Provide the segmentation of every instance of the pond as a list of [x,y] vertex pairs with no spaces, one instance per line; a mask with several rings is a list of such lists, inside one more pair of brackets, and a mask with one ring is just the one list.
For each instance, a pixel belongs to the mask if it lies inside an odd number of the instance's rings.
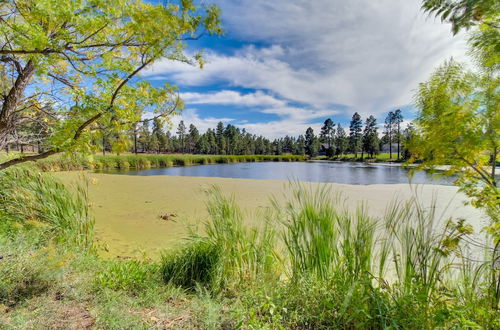
[[[312,182],[327,182],[358,185],[381,184],[402,184],[410,182],[408,175],[409,170],[398,166],[392,166],[380,164],[370,164],[351,162],[264,162],[206,165],[138,170],[116,171],[105,171],[107,173],[142,176],[152,176],[156,175],[179,176],[237,178],[267,180],[294,180]],[[418,184],[452,185],[453,178],[433,175],[422,171],[414,172],[411,183]]]

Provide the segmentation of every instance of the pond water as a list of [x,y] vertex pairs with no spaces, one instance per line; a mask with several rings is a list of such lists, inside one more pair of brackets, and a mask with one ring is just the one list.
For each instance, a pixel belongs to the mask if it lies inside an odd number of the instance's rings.
[[[247,163],[203,165],[140,170],[114,171],[105,171],[107,173],[142,176],[164,175],[174,176],[214,177],[271,180],[293,180],[313,182],[328,182],[359,185],[378,184],[401,184],[410,182],[408,175],[409,170],[398,166],[390,166],[379,164],[369,164],[350,162],[258,162],[254,163]],[[411,183],[418,184],[452,185],[453,178],[433,175],[420,171],[414,173]]]

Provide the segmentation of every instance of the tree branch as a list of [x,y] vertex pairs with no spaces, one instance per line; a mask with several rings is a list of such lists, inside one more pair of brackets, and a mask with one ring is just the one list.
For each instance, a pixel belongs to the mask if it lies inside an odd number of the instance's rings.
[[34,161],[46,158],[59,152],[57,149],[52,149],[47,151],[40,154],[34,155],[23,156],[16,158],[10,160],[3,163],[0,163],[0,171],[5,169],[11,166],[30,161]]

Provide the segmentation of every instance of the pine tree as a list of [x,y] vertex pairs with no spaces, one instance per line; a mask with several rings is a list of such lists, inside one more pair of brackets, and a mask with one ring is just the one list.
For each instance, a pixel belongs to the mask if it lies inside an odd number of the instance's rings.
[[316,137],[312,128],[308,127],[306,131],[305,138],[305,148],[306,154],[310,156],[311,157],[317,154],[318,150],[318,141]]
[[347,151],[349,142],[345,130],[341,125],[340,122],[337,126],[335,142],[336,150],[336,155],[338,156],[342,156]]
[[361,116],[356,112],[355,112],[350,123],[350,132],[349,141],[351,152],[353,152],[355,156],[356,159],[357,157],[357,153],[362,150],[361,149],[362,127],[362,123]]
[[186,127],[183,120],[181,120],[178,126],[177,132],[178,138],[180,144],[180,148],[181,152],[185,152],[185,143]]
[[400,159],[401,151],[400,153],[401,137],[401,124],[403,121],[403,117],[400,109],[397,109],[394,113],[394,123],[396,131],[396,137],[397,145],[398,159]]
[[394,126],[395,116],[394,112],[390,111],[387,116],[385,120],[385,126],[384,124],[385,132],[385,136],[387,136],[387,141],[388,139],[390,157],[392,160],[392,150],[393,134]]
[[377,128],[376,119],[374,116],[369,116],[366,120],[365,128],[363,134],[363,148],[362,150],[367,152],[372,159],[376,153],[377,155],[379,148],[379,141],[377,132]]
[[320,133],[320,141],[327,144],[328,147],[326,153],[329,157],[333,156],[333,150],[332,146],[334,141],[335,131],[334,126],[335,128],[335,125],[333,121],[329,118],[327,119],[326,119]]

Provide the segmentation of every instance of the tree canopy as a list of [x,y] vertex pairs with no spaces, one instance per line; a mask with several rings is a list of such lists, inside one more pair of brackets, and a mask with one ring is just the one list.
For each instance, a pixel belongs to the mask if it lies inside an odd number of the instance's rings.
[[121,134],[142,119],[145,111],[153,112],[155,118],[163,118],[181,110],[183,106],[174,86],[167,84],[159,88],[137,77],[140,73],[161,59],[185,62],[202,67],[204,62],[200,53],[191,55],[186,52],[186,41],[197,39],[204,34],[222,33],[218,7],[211,5],[198,6],[191,0],[183,0],[174,3],[154,4],[140,0],[8,0],[0,2],[0,72],[2,76],[0,107],[0,150],[15,139],[22,143],[30,143],[26,140],[43,139],[45,152],[37,155],[23,156],[0,164],[0,169],[25,161],[37,159],[62,151],[88,151],[92,149],[90,142],[93,136],[112,131],[116,134]]

